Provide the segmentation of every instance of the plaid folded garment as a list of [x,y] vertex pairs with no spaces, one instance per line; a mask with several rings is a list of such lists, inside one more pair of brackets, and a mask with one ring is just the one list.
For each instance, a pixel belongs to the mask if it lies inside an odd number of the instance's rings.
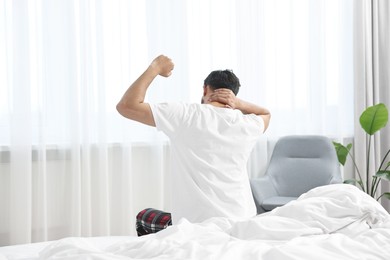
[[171,214],[167,212],[162,211],[151,208],[148,208],[141,211],[137,214],[136,221],[136,227],[137,235],[139,236],[148,235],[146,234],[156,233],[166,228],[170,225],[172,225]]

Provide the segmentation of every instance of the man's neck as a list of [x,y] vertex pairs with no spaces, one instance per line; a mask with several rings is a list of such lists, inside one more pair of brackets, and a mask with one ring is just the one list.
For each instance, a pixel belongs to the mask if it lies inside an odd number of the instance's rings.
[[216,107],[228,108],[226,105],[219,102],[214,101],[212,102],[205,103]]

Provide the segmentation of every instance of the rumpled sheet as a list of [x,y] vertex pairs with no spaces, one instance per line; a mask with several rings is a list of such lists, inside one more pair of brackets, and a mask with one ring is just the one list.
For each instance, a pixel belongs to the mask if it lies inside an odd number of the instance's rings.
[[210,259],[270,259],[275,260],[284,259],[313,259],[317,260],[326,259],[377,259],[390,260],[390,216],[379,203],[352,185],[336,184],[316,188],[284,206],[247,220],[235,220],[223,218],[213,218],[199,224],[191,224],[183,218],[178,224],[156,234],[126,240],[115,243],[105,248],[98,248],[92,244],[85,238],[68,238],[53,242],[40,253],[40,259],[170,259],[197,259],[201,260]]

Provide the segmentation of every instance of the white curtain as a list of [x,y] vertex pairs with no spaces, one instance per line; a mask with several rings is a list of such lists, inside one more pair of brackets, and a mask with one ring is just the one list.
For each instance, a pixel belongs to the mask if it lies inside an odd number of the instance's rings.
[[[169,145],[165,137],[154,129],[125,119],[119,116],[115,109],[116,104],[127,87],[146,67],[155,56],[166,53],[176,64],[173,76],[167,79],[158,78],[148,92],[148,102],[174,101],[199,102],[202,92],[203,80],[211,70],[231,68],[240,77],[242,85],[239,97],[269,108],[273,116],[266,138],[273,139],[285,134],[322,134],[337,138],[351,137],[353,133],[352,1],[324,0],[240,0],[186,1],[180,0],[160,1],[112,0],[0,0],[0,245],[25,243],[55,239],[67,236],[133,235],[135,215],[141,208],[152,207],[169,210]],[[268,142],[262,139],[255,151],[263,155],[260,163],[252,163],[251,172],[255,175],[264,169],[268,150],[263,148]]]
[[[358,165],[361,169],[366,169],[367,147],[367,136],[360,126],[359,119],[360,114],[368,107],[380,103],[384,103],[390,110],[390,51],[389,47],[390,39],[390,3],[386,0],[360,0],[355,2],[354,11],[354,15],[356,22],[354,26],[355,63],[355,132],[355,147],[354,151]],[[390,129],[389,123],[385,128],[375,135],[372,141],[371,166],[370,172],[373,174],[380,164],[385,154],[390,148]],[[379,192],[388,192],[390,189],[390,184],[383,180]],[[390,204],[388,199],[384,198],[381,201],[383,206],[390,212]],[[387,161],[390,161],[389,157]]]

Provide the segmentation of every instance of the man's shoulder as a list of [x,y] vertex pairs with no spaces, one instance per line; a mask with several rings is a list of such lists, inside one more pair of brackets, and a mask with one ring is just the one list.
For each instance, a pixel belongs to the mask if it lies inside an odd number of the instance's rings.
[[156,103],[150,105],[154,115],[156,113],[173,114],[187,116],[194,115],[207,117],[207,116],[227,118],[235,118],[236,120],[240,118],[244,119],[245,118],[256,121],[260,120],[262,121],[261,117],[253,114],[243,114],[240,110],[236,109],[226,108],[222,107],[218,107],[208,104],[195,103],[175,102],[165,102],[161,103]]
[[177,102],[163,102],[159,103],[154,103],[150,104],[151,106],[156,107],[187,107],[192,105],[196,105],[197,104],[193,103]]
[[154,118],[162,117],[163,118],[172,119],[176,118],[178,120],[183,120],[191,116],[200,113],[197,111],[201,111],[201,106],[202,105],[193,103],[175,102],[163,102],[165,103],[160,103],[150,104],[150,107],[152,111]]
[[150,105],[152,109],[167,110],[171,110],[178,111],[182,110],[183,111],[191,111],[202,110],[204,107],[204,105],[196,103],[175,102],[174,102],[162,102],[164,103],[160,103],[150,104]]

